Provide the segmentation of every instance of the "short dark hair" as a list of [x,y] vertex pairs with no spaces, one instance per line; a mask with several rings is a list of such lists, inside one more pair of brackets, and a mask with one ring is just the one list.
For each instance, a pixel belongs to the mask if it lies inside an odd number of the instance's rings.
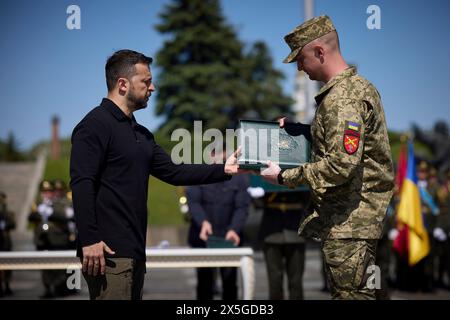
[[119,50],[109,57],[105,66],[105,70],[106,80],[108,92],[111,92],[114,88],[119,78],[122,77],[129,79],[136,73],[135,65],[139,63],[150,65],[153,60],[151,57],[148,57],[141,53],[135,51],[129,50]]

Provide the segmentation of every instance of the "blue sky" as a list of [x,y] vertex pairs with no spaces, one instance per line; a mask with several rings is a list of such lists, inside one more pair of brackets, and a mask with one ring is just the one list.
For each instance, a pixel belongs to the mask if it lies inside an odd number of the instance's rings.
[[[106,94],[104,75],[104,62],[117,49],[130,48],[153,56],[162,46],[163,38],[153,27],[159,20],[158,14],[170,0],[132,0],[128,1],[110,0],[0,0],[0,7],[0,85],[1,91],[0,138],[5,138],[10,131],[14,132],[24,149],[39,141],[50,137],[50,118],[56,114],[61,118],[61,136],[69,136],[73,128],[90,109],[97,105]],[[332,19],[340,35],[342,51],[346,60],[357,65],[360,73],[376,85],[382,96],[389,128],[395,130],[407,130],[413,122],[430,129],[436,120],[444,120],[450,123],[450,45],[449,41],[450,21],[447,16],[450,11],[450,1],[444,0],[419,1],[403,0],[380,1],[376,0],[315,0],[315,15],[328,14]],[[294,64],[286,65],[281,62],[289,51],[282,37],[303,21],[303,0],[222,0],[223,12],[228,22],[235,27],[241,40],[247,43],[262,40],[268,44],[276,65],[286,76],[283,86],[287,94],[292,94],[295,69]],[[164,119],[154,117],[153,105],[155,101],[153,96],[148,108],[136,113],[137,120],[153,131]],[[381,10],[381,30],[369,30],[366,26],[367,6],[377,4]],[[76,3],[81,9],[81,30],[66,29],[67,7]],[[153,65],[157,85],[157,65]]]

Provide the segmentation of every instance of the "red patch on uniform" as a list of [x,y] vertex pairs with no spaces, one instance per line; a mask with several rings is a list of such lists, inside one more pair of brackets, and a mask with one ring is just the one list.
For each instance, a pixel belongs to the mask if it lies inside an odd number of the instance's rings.
[[358,150],[360,138],[360,133],[356,131],[352,130],[346,130],[344,133],[344,147],[347,153],[351,155],[355,153]]

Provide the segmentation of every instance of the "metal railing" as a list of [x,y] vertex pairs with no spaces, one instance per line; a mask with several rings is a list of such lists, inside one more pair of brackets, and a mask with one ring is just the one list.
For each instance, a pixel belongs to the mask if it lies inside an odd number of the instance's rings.
[[[254,269],[253,250],[249,248],[212,249],[184,248],[178,249],[147,249],[146,254],[147,258],[146,267],[151,269],[164,268],[186,268],[209,267],[236,267],[240,268],[242,277],[243,293],[243,299],[248,300],[253,299],[254,295],[255,274]],[[81,269],[81,264],[74,251],[70,250],[68,251],[26,251],[0,252],[0,270],[34,270],[57,269]]]

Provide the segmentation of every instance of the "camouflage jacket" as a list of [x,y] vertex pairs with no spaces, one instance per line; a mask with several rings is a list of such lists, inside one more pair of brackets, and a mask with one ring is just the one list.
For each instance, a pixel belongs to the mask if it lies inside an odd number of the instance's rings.
[[323,87],[315,98],[318,106],[311,128],[312,139],[311,162],[300,167],[284,171],[282,175],[284,183],[291,187],[304,183],[310,185],[314,211],[300,222],[299,234],[309,237],[328,238],[339,238],[380,239],[387,207],[393,193],[394,181],[393,165],[384,112],[378,91],[370,82],[356,74],[356,69],[351,67],[333,78]]

